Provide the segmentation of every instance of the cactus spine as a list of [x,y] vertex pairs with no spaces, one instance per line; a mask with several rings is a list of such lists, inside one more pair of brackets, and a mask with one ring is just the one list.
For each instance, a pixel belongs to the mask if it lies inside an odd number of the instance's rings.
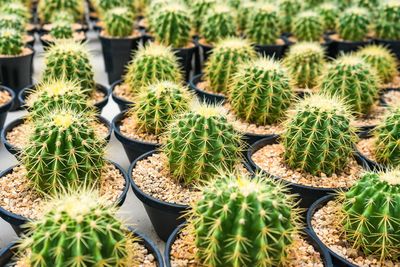
[[390,0],[384,3],[379,6],[377,14],[377,18],[375,21],[375,33],[376,37],[380,39],[391,40],[400,40],[400,27],[399,23],[400,19],[400,3],[394,0]]
[[333,3],[327,3],[322,3],[322,4],[318,6],[318,11],[322,19],[325,33],[326,32],[330,32],[335,31],[335,30],[337,26],[337,20],[340,11],[337,5]]
[[208,10],[213,9],[216,4],[216,0],[196,0],[192,2],[191,7],[191,15],[194,28],[197,33],[200,32],[204,16],[207,14]]
[[292,31],[293,19],[298,13],[302,6],[302,2],[299,0],[279,0],[278,4],[281,21],[281,30],[286,33],[291,33]]
[[15,56],[21,54],[24,45],[22,40],[21,33],[13,29],[5,28],[4,29],[0,29],[0,55]]
[[56,21],[58,22],[53,23],[52,27],[50,31],[50,34],[53,38],[58,39],[68,39],[73,37],[73,30],[70,24],[70,23],[62,21]]
[[341,38],[347,41],[363,41],[367,36],[370,24],[370,15],[366,9],[357,7],[350,7],[343,12],[339,17],[338,22],[337,29],[339,34]]
[[128,8],[124,7],[118,7],[111,9],[106,12],[104,18],[104,28],[105,32],[108,36],[117,37],[126,37],[131,35],[133,31],[134,17],[132,13],[130,12]]
[[313,11],[305,11],[296,16],[293,22],[293,32],[298,41],[310,41],[310,42],[314,41],[318,42],[322,36],[324,30],[323,26],[324,26],[322,19],[319,14]]

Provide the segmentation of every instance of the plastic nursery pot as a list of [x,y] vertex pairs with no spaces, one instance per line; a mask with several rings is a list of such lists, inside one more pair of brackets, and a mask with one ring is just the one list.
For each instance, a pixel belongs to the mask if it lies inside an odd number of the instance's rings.
[[[318,251],[321,257],[324,267],[333,267],[331,257],[327,249],[323,247],[321,243],[310,233],[308,229],[303,230],[305,234],[304,236],[308,243],[312,245],[316,251]],[[167,267],[171,267],[171,249],[180,232],[184,227],[186,223],[184,223],[180,225],[171,233],[166,243],[164,252],[165,266]]]
[[328,43],[328,52],[329,56],[335,58],[341,54],[341,53],[345,53],[352,52],[357,50],[361,47],[365,46],[371,43],[371,40],[363,41],[356,41],[354,42],[350,41],[338,40],[332,39],[330,35],[326,35],[328,36],[325,36],[325,39]]
[[226,98],[225,96],[219,94],[215,94],[210,92],[208,92],[197,87],[198,83],[202,82],[202,74],[198,74],[200,75],[196,75],[189,81],[189,86],[196,94],[201,100],[206,102],[210,104],[220,104],[224,102]]
[[114,131],[115,137],[121,142],[129,160],[131,162],[135,161],[138,157],[150,151],[157,149],[161,145],[154,143],[146,142],[130,138],[126,136],[121,133],[120,128],[122,121],[127,115],[127,109],[117,115],[112,122],[112,127]]
[[0,85],[0,91],[6,91],[10,94],[11,98],[9,101],[1,106],[0,107],[0,130],[3,129],[4,124],[7,116],[8,111],[10,110],[14,102],[16,97],[15,94],[10,88],[3,86]]
[[114,89],[118,86],[123,84],[123,80],[118,80],[111,85],[110,89],[112,96],[113,101],[116,102],[121,112],[129,108],[133,103],[132,101],[127,100],[124,98],[120,97],[115,94]]
[[197,43],[198,48],[197,52],[195,54],[195,74],[201,74],[205,63],[212,52],[213,47],[212,46],[201,43],[199,40],[195,40],[196,45]]
[[[316,200],[326,195],[334,193],[343,188],[323,188],[315,187],[292,183],[272,174],[269,173],[260,168],[253,160],[252,157],[256,152],[267,145],[277,144],[280,142],[278,141],[279,135],[268,137],[257,142],[250,147],[247,152],[247,159],[254,172],[262,172],[266,174],[271,178],[276,180],[280,180],[287,184],[291,192],[298,195],[300,199],[300,207],[306,209],[310,207]],[[358,153],[354,153],[354,157],[358,164],[364,168],[369,169],[368,165]]]
[[256,44],[254,47],[255,47],[256,53],[257,51],[260,55],[268,57],[274,57],[275,59],[279,59],[283,58],[285,52],[288,46],[287,47],[287,42],[286,40],[282,38],[281,40],[283,40],[284,44],[261,45]]
[[388,40],[378,39],[374,39],[374,43],[382,45],[390,49],[397,57],[400,61],[400,40]]
[[[143,234],[130,227],[127,228],[132,232],[134,237],[138,238],[139,240],[138,242],[142,245],[154,256],[156,264],[157,267],[164,267],[164,263],[163,260],[162,255],[157,247],[153,242],[153,241]],[[1,250],[0,251],[0,266],[11,266],[14,255],[16,255],[17,251],[17,245],[14,241],[13,243],[11,243],[6,247]]]
[[191,75],[193,69],[194,71],[194,67],[192,63],[196,53],[198,49],[199,49],[197,45],[194,45],[194,46],[186,48],[174,48],[173,50],[175,53],[181,66],[184,71],[184,75],[185,81],[189,82]]

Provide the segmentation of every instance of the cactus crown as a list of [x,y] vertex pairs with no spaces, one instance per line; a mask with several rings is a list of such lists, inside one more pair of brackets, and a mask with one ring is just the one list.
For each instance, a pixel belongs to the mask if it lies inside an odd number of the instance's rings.
[[83,18],[85,8],[84,5],[84,1],[78,0],[67,0],[69,1],[61,0],[40,0],[38,6],[38,15],[41,21],[41,23],[45,23],[50,22],[52,16],[56,13],[61,11],[65,11],[69,13],[74,17],[74,21],[81,21]]
[[29,18],[30,20],[31,15],[27,7],[23,4],[19,2],[13,1],[15,2],[8,3],[0,8],[0,12],[12,15],[15,15],[22,19],[24,23],[28,22]]
[[353,148],[357,137],[354,129],[350,124],[351,118],[350,114],[342,101],[337,98],[317,94],[307,97],[298,104],[294,112],[290,115],[286,124],[286,130],[282,138],[284,148],[285,146],[284,158],[287,164],[293,169],[300,169],[315,175],[323,173],[329,176],[335,173],[342,171],[347,164],[353,152]]
[[340,11],[337,5],[337,4],[330,2],[326,3],[322,3],[322,4],[318,6],[318,12],[322,18],[324,31],[327,32],[331,31],[335,31],[337,23],[337,19]]
[[22,53],[22,50],[24,46],[22,38],[20,32],[13,29],[7,28],[3,28],[5,29],[0,29],[0,55],[16,56]]
[[1,13],[0,16],[0,29],[8,28],[16,30],[22,33],[25,29],[25,24],[23,20],[18,16],[13,14]]
[[324,27],[323,21],[319,14],[313,11],[304,11],[295,17],[293,24],[293,32],[296,38],[300,41],[319,41],[324,31],[323,25]]
[[205,71],[205,79],[209,86],[210,90],[214,91],[218,93],[227,93],[228,83],[231,77],[236,71],[237,67],[240,63],[245,62],[255,57],[255,52],[252,47],[250,43],[246,40],[237,38],[226,38],[228,39],[221,40],[214,48],[211,55],[206,63]]
[[201,183],[210,179],[216,174],[219,167],[228,170],[233,170],[240,161],[242,148],[241,136],[226,119],[225,112],[222,107],[214,106],[203,105],[194,105],[190,111],[182,114],[170,125],[166,135],[166,143],[162,149],[167,156],[170,173],[180,182],[182,182],[186,185],[193,183]]
[[278,3],[280,22],[281,26],[281,30],[286,33],[290,33],[292,32],[293,24],[293,19],[298,13],[302,6],[302,1],[300,0],[279,0]]
[[58,39],[68,39],[73,37],[73,30],[70,23],[65,21],[56,21],[58,22],[54,22],[50,31],[50,34],[53,38]]
[[134,94],[137,94],[141,89],[143,87],[157,81],[166,80],[178,83],[182,82],[182,76],[177,58],[172,51],[171,48],[153,43],[150,43],[149,45],[139,48],[133,59],[128,65],[126,74],[124,80]]
[[377,18],[375,21],[375,34],[377,38],[388,40],[400,40],[400,26],[398,22],[400,21],[400,5],[399,1],[393,0],[389,0],[383,3],[379,6],[377,14]]
[[363,41],[366,37],[368,33],[370,24],[370,16],[367,10],[363,8],[355,7],[350,7],[345,10],[339,17],[338,21],[337,30],[341,38],[347,41]]
[[61,11],[54,13],[51,17],[49,22],[52,23],[56,22],[57,21],[63,21],[67,22],[71,24],[74,22],[74,18],[72,14],[69,12],[65,10],[61,10]]
[[200,31],[201,25],[202,25],[204,16],[206,16],[207,12],[215,6],[217,1],[215,0],[196,0],[191,3],[191,12],[192,20],[194,27],[194,28],[197,33]]
[[222,173],[202,188],[202,198],[192,205],[190,213],[189,224],[193,229],[197,251],[197,257],[204,266],[279,266],[287,260],[287,251],[293,241],[293,236],[299,231],[299,214],[294,195],[290,194],[288,189],[281,184],[257,174],[253,179],[246,173]]
[[233,76],[229,87],[230,95],[230,103],[236,115],[246,121],[260,125],[275,123],[282,118],[292,102],[293,94],[291,83],[287,70],[278,62],[272,59],[261,58],[239,65],[238,70]]
[[245,32],[247,37],[254,43],[263,45],[268,44],[275,44],[281,33],[280,31],[278,11],[274,5],[270,4],[264,4],[254,7],[251,15],[247,24]]
[[104,25],[105,33],[110,36],[115,37],[123,37],[130,36],[133,31],[134,17],[132,12],[128,8],[124,7],[117,7],[109,10],[105,13],[104,20]]
[[291,46],[289,51],[284,60],[284,64],[288,69],[291,76],[296,85],[301,88],[311,88],[317,85],[318,80],[324,68],[326,62],[325,61],[324,56],[325,50],[317,43],[305,42],[301,42]]

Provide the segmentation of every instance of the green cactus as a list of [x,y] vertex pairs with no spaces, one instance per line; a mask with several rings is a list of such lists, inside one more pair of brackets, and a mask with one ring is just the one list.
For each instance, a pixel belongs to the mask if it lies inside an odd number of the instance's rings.
[[378,257],[380,261],[389,260],[398,261],[400,254],[398,239],[400,241],[400,222],[398,218],[398,212],[400,209],[400,171],[397,169],[381,173],[366,173],[362,177],[348,192],[341,194],[342,204],[343,224],[344,236],[353,246],[353,248],[363,251],[366,257],[370,255]]
[[400,40],[400,23],[399,25],[400,17],[400,2],[395,0],[390,0],[386,2],[381,4],[378,9],[377,16],[375,23],[375,34],[377,38],[387,40]]
[[356,5],[360,7],[368,9],[370,11],[374,11],[381,3],[381,1],[379,0],[355,0],[354,3]]
[[139,130],[147,133],[159,135],[164,132],[166,128],[178,114],[188,111],[192,100],[192,96],[186,87],[176,83],[167,81],[159,81],[161,82],[156,82],[148,86],[138,94],[134,101],[135,105],[131,108],[131,114],[135,117],[135,121]]
[[227,6],[219,4],[212,8],[205,17],[202,25],[200,31],[201,36],[204,38],[207,43],[212,45],[222,39],[227,37],[231,37],[236,35],[236,25],[235,20],[232,14],[232,10]]
[[337,24],[337,18],[339,17],[340,11],[337,4],[332,3],[327,2],[329,3],[323,3],[319,5],[317,10],[321,17],[323,22],[323,28],[325,32],[331,32],[336,30]]
[[316,94],[308,97],[300,102],[293,113],[289,118],[286,125],[286,130],[282,138],[282,142],[285,149],[284,156],[285,162],[293,169],[298,169],[316,175],[323,173],[330,177],[333,174],[341,172],[348,163],[354,150],[354,146],[357,139],[354,128],[350,125],[351,119],[350,113],[338,98],[321,95]]
[[288,69],[291,76],[296,86],[300,88],[312,88],[317,85],[320,76],[324,68],[326,63],[324,57],[324,50],[322,46],[318,43],[304,42],[300,42],[290,47],[290,49],[283,62]]
[[343,10],[353,5],[353,0],[337,0],[335,1],[334,1],[338,6],[340,10]]
[[227,120],[223,108],[204,105],[194,105],[191,111],[184,113],[171,124],[166,134],[166,143],[161,150],[167,155],[169,169],[172,175],[180,182],[186,185],[193,183],[202,183],[212,178],[217,173],[217,169],[232,170],[240,163],[242,150],[241,136]]
[[204,77],[210,89],[211,90],[218,93],[227,93],[228,82],[232,76],[237,70],[238,65],[251,59],[256,57],[256,53],[248,41],[237,38],[229,38],[220,41],[214,48],[206,64]]
[[34,131],[29,138],[29,143],[24,149],[22,153],[22,161],[27,171],[27,176],[32,186],[39,192],[45,194],[54,194],[61,191],[64,187],[75,188],[83,185],[92,186],[98,183],[104,163],[104,150],[105,142],[98,137],[91,125],[95,121],[95,117],[87,112],[76,112],[68,108],[63,107],[59,109],[50,110],[40,119],[35,121]]
[[[28,266],[44,267],[55,266],[73,267],[78,266],[116,266],[123,267],[140,265],[136,262],[137,255],[133,243],[138,241],[117,216],[117,208],[101,198],[97,193],[80,190],[74,193],[64,194],[53,199],[48,202],[43,217],[26,225],[29,233],[22,241],[19,247],[21,257]],[[31,252],[26,254],[27,250]]]
[[189,224],[193,229],[197,251],[196,255],[200,262],[206,266],[220,267],[225,266],[284,266],[287,259],[288,249],[293,241],[293,237],[299,232],[299,210],[296,206],[295,196],[290,194],[288,189],[281,184],[258,174],[253,178],[243,173],[221,173],[202,189],[202,198],[192,205],[192,209],[190,213]]
[[13,29],[19,32],[23,33],[25,30],[25,24],[24,22],[19,16],[10,14],[2,13],[0,15],[0,29],[8,28]]
[[238,70],[233,76],[229,87],[230,95],[230,103],[236,115],[246,121],[260,125],[272,124],[277,122],[282,118],[292,102],[294,96],[290,78],[287,70],[278,62],[272,59],[259,58],[255,60],[239,65]]
[[277,40],[281,34],[280,30],[279,21],[278,10],[274,5],[270,4],[262,4],[253,8],[252,14],[247,24],[245,32],[247,37],[253,42],[260,45],[264,45],[275,44]]
[[306,9],[312,9],[316,7],[320,7],[318,6],[320,5],[326,1],[327,0],[304,0],[303,8]]
[[243,0],[241,4],[239,9],[237,11],[237,20],[238,28],[241,32],[245,32],[246,29],[249,22],[251,21],[250,18],[254,9],[257,5],[257,3],[253,1],[249,0]]
[[154,24],[154,20],[157,16],[160,10],[164,7],[168,6],[168,5],[173,3],[173,1],[171,0],[152,0],[146,10],[146,17],[148,20],[148,25],[149,31],[152,31],[154,27],[153,24]]
[[343,40],[350,41],[363,41],[367,36],[369,28],[371,22],[370,15],[366,9],[357,7],[348,8],[339,16],[337,28],[339,35]]
[[124,77],[124,81],[128,86],[131,91],[135,96],[145,86],[158,81],[167,80],[172,82],[181,83],[183,78],[180,69],[178,61],[176,57],[170,48],[165,46],[151,43],[149,45],[139,48],[131,62],[128,65],[126,74]]
[[105,32],[108,36],[117,37],[126,37],[131,35],[133,31],[134,17],[132,12],[130,12],[128,8],[124,7],[118,7],[111,9],[106,12],[104,18],[104,28]]
[[354,55],[343,55],[328,66],[327,70],[322,74],[321,79],[320,91],[330,95],[336,95],[344,99],[351,109],[353,113],[360,115],[369,113],[378,96],[379,88],[379,79],[376,70],[369,64],[359,57]]
[[281,30],[286,33],[291,33],[292,31],[293,19],[298,13],[302,6],[302,1],[300,0],[279,0],[278,3],[279,11],[279,15],[281,20],[280,22],[281,26]]
[[19,17],[23,20],[24,23],[27,23],[31,17],[31,15],[27,7],[23,4],[19,2],[15,1],[5,5],[0,8],[0,12],[3,13],[13,15],[15,15]]
[[95,85],[93,68],[89,59],[89,54],[84,44],[78,43],[71,39],[62,39],[56,40],[55,44],[48,49],[45,55],[45,64],[46,66],[43,73],[43,80],[46,81],[62,77],[68,80],[74,80],[78,81],[81,88],[89,94],[95,89]]
[[203,19],[206,15],[208,11],[208,10],[213,9],[216,4],[217,0],[194,0],[191,4],[190,6],[191,10],[191,15],[194,28],[197,33],[200,31],[202,23],[203,23]]
[[68,22],[62,21],[58,21],[54,23],[53,22],[50,32],[50,34],[53,38],[58,39],[66,39],[73,38],[73,30],[70,23]]
[[104,15],[107,11],[117,7],[128,7],[132,8],[132,5],[130,5],[129,1],[125,0],[96,0],[96,7],[99,12],[100,17],[103,17]]
[[72,24],[74,23],[74,16],[69,12],[65,10],[61,10],[61,11],[55,13],[51,15],[50,19],[49,20],[50,23],[54,23],[58,21],[64,21],[69,23]]
[[74,17],[74,21],[82,21],[84,17],[84,12],[85,8],[84,5],[84,1],[78,0],[40,0],[38,6],[38,16],[42,23],[48,23],[53,15],[58,12],[63,11],[69,12]]
[[318,42],[322,36],[324,30],[324,26],[323,21],[320,15],[313,11],[304,11],[295,17],[293,23],[293,28],[292,32],[298,41],[308,41],[312,42],[313,41]]
[[0,55],[15,56],[21,54],[23,49],[24,45],[21,34],[19,31],[12,29],[6,28],[2,28],[4,29],[0,29]]

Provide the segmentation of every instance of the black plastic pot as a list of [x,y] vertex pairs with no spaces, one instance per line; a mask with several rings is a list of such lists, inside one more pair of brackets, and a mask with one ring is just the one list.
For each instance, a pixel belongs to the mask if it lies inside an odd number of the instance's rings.
[[137,50],[141,41],[142,37],[141,36],[133,38],[109,38],[104,36],[100,33],[99,38],[101,43],[103,56],[104,61],[109,83],[111,84],[121,79],[125,71],[126,66],[132,57],[133,51]]
[[119,85],[123,84],[123,80],[119,80],[115,82],[111,85],[109,92],[110,90],[111,92],[113,101],[117,104],[121,112],[129,108],[129,107],[134,103],[118,96],[114,93],[114,90],[117,85]]
[[[24,229],[21,226],[31,220],[27,218],[4,209],[4,208],[0,206],[0,217],[4,220],[9,223],[12,228],[13,228],[17,235],[20,235],[24,233]],[[128,177],[126,173],[122,167],[118,164],[114,162],[108,160],[108,162],[112,163],[120,172],[124,178],[125,182],[124,188],[121,194],[116,201],[117,206],[122,206],[126,198],[128,190],[129,190],[129,182]],[[1,179],[5,176],[13,172],[13,169],[19,165],[15,165],[13,166],[8,168],[0,173],[0,179]]]
[[180,64],[184,71],[184,75],[185,81],[189,82],[191,75],[193,69],[194,71],[194,67],[192,63],[196,53],[199,48],[195,45],[195,46],[187,48],[174,48],[173,50],[178,59]]
[[374,39],[374,42],[377,44],[383,45],[389,48],[397,57],[400,61],[400,40],[390,40]]
[[222,95],[210,93],[203,90],[197,87],[197,84],[202,81],[202,74],[198,74],[200,75],[196,75],[189,81],[189,86],[196,94],[201,100],[206,102],[210,104],[221,104],[225,101],[226,97]]
[[0,130],[3,129],[4,124],[7,117],[7,114],[8,112],[11,108],[16,98],[15,94],[10,88],[3,86],[0,85],[0,91],[6,91],[10,94],[11,98],[11,100],[0,107]]
[[283,58],[285,52],[287,48],[287,45],[286,40],[282,39],[285,43],[281,45],[276,44],[270,45],[255,45],[255,50],[261,55],[267,57],[274,57],[275,59],[279,59]]
[[[309,231],[310,230],[305,229],[304,231],[305,235],[304,236],[309,243],[313,246],[315,250],[319,252],[324,266],[327,267],[333,267],[331,257],[329,253],[322,245]],[[165,266],[167,267],[171,267],[171,259],[170,257],[172,245],[173,245],[179,233],[185,225],[186,224],[181,224],[172,232],[168,239],[166,243],[164,252]]]
[[198,48],[197,53],[195,53],[195,75],[203,73],[202,72],[202,71],[204,64],[207,60],[209,56],[212,52],[213,47],[208,45],[203,44],[197,40],[197,41],[194,42],[197,44]]
[[340,256],[325,245],[319,238],[315,232],[312,226],[312,219],[315,213],[322,207],[329,202],[329,201],[334,200],[335,196],[333,195],[328,195],[317,200],[312,204],[307,213],[307,226],[310,232],[310,233],[314,238],[324,249],[328,251],[332,258],[332,260],[333,266],[338,267],[356,267],[358,266],[350,262],[344,258]]
[[400,88],[384,88],[386,89],[381,89],[379,93],[380,93],[379,102],[380,105],[382,106],[389,107],[389,105],[386,101],[384,97],[386,93],[391,92],[389,91],[393,91],[400,92]]
[[[252,159],[252,155],[265,146],[279,143],[278,138],[280,136],[276,135],[261,140],[252,145],[248,150],[247,155],[247,159],[254,172],[262,172],[267,174],[271,178],[276,180],[280,180],[287,184],[291,192],[298,195],[300,199],[300,208],[308,208],[318,199],[329,194],[334,193],[343,188],[321,188],[292,183],[284,180],[277,176],[268,173],[259,167]],[[358,153],[354,154],[355,159],[359,165],[366,169],[369,168],[368,164],[362,159]]]
[[27,45],[30,47],[34,47],[35,41],[35,36],[33,34],[29,34],[27,35],[32,37],[32,39],[31,40],[26,42],[26,46]]
[[112,127],[114,131],[115,137],[121,142],[130,162],[134,161],[140,156],[150,151],[157,149],[161,145],[154,143],[146,142],[130,138],[122,134],[120,130],[121,122],[126,116],[127,111],[125,110],[117,115],[112,122]]
[[369,44],[371,44],[371,40],[354,42],[348,41],[341,41],[332,39],[328,34],[326,37],[325,35],[325,39],[328,43],[328,50],[329,56],[335,58],[341,54],[342,53],[346,53],[356,51],[361,47],[363,47]]

